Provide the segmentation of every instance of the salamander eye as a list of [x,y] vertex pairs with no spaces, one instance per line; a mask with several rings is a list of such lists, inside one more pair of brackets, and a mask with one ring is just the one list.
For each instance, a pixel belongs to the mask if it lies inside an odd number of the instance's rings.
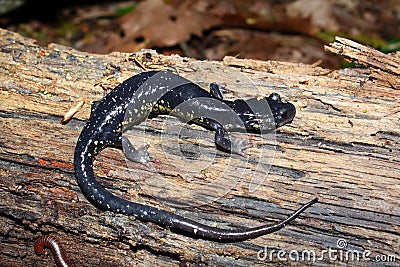
[[287,119],[289,114],[288,115],[288,110],[284,108],[285,109],[281,109],[279,112],[281,118],[285,120]]
[[270,98],[274,101],[280,102],[281,99],[279,94],[275,93],[271,93],[270,96]]

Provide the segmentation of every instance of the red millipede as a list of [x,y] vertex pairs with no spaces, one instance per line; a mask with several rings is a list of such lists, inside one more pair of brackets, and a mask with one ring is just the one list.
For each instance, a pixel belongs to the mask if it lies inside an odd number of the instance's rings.
[[69,260],[64,249],[63,249],[59,240],[56,236],[52,235],[45,235],[41,236],[35,241],[34,248],[35,253],[38,255],[42,254],[44,252],[44,248],[48,248],[52,253],[57,266],[60,267],[75,267],[75,265],[69,261]]

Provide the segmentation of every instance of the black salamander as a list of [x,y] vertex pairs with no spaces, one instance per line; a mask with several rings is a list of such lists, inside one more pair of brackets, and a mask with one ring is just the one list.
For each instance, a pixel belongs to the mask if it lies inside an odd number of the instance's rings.
[[[228,131],[244,131],[256,133],[269,132],[292,121],[295,115],[295,109],[292,104],[282,102],[278,94],[274,93],[262,100],[256,99],[228,101],[222,99],[222,95],[217,84],[210,84],[210,93],[193,83],[177,75],[167,72],[152,71],[140,73],[126,80],[105,96],[103,100],[93,106],[91,116],[81,133],[74,154],[74,165],[77,181],[85,196],[100,209],[133,216],[145,222],[152,222],[180,233],[199,238],[222,241],[240,241],[271,233],[280,229],[317,201],[317,197],[301,207],[286,219],[277,223],[246,229],[230,230],[207,226],[164,210],[123,199],[107,191],[101,184],[97,182],[93,173],[93,163],[95,156],[106,147],[113,147],[120,148],[129,160],[146,164],[156,160],[150,157],[147,152],[148,145],[135,149],[128,139],[123,136],[123,132],[149,118],[164,114],[171,114],[186,122],[194,123],[211,130],[215,131],[215,145],[221,150],[241,155],[248,146],[240,142],[234,143],[226,136]],[[256,111],[261,107],[266,107],[270,115],[264,114],[265,110]]]

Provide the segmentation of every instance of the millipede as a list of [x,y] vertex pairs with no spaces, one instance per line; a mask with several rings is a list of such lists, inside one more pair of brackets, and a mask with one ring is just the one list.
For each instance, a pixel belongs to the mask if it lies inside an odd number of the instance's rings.
[[72,263],[71,263],[66,254],[65,250],[62,248],[60,240],[55,236],[53,235],[43,235],[38,238],[35,242],[34,246],[34,250],[37,255],[39,255],[43,254],[45,248],[47,248],[52,252],[54,260],[55,260],[57,267],[74,267],[76,266]]

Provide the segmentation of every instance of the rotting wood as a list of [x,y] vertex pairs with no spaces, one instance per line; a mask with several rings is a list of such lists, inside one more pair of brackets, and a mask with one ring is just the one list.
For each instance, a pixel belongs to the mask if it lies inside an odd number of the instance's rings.
[[366,66],[371,68],[372,72],[370,76],[387,83],[394,89],[400,89],[400,52],[395,53],[388,55],[370,47],[362,45],[358,43],[348,39],[340,37],[335,37],[335,42],[325,46],[325,50],[330,52],[344,56],[349,58]]
[[[350,69],[335,71],[299,64],[276,62],[259,63],[271,66],[267,72],[253,69],[248,60],[235,60],[236,67],[220,62],[200,62],[175,56],[147,55],[140,53],[133,55],[114,53],[107,55],[93,55],[57,45],[39,47],[31,40],[6,30],[0,30],[0,88],[1,100],[0,107],[2,136],[0,152],[1,161],[0,190],[2,200],[0,208],[0,266],[55,266],[52,257],[42,259],[34,254],[33,245],[37,236],[46,233],[59,235],[65,249],[73,262],[80,266],[167,266],[207,264],[221,266],[263,266],[271,260],[257,259],[257,253],[264,248],[287,251],[315,251],[319,257],[324,250],[337,248],[338,239],[346,239],[348,251],[371,252],[371,257],[379,255],[395,256],[399,263],[400,195],[399,181],[400,165],[400,91],[369,78],[370,69]],[[72,157],[76,139],[91,110],[87,103],[67,125],[61,125],[60,120],[67,111],[83,97],[89,102],[102,98],[103,88],[93,85],[101,83],[107,88],[112,87],[140,70],[134,59],[146,68],[161,67],[175,69],[182,75],[205,86],[210,82],[224,82],[229,92],[226,98],[261,95],[276,91],[295,104],[298,111],[293,123],[280,129],[276,135],[277,145],[269,175],[256,192],[249,192],[249,179],[246,173],[235,187],[216,201],[205,206],[175,208],[174,212],[201,222],[228,228],[252,226],[284,218],[301,204],[317,195],[320,201],[297,220],[279,232],[252,240],[235,243],[221,243],[195,239],[177,234],[149,223],[144,223],[125,216],[100,211],[90,204],[81,193],[73,175]],[[156,132],[178,124],[171,118],[159,118],[148,123],[147,142],[152,144],[150,152],[161,160],[162,164],[156,167],[160,177],[178,185],[187,186],[210,196],[218,195],[224,188],[216,186],[204,191],[204,184],[215,179],[228,159],[224,154],[218,152],[216,165],[199,171],[203,163],[195,159],[199,156],[197,148],[207,157],[216,151],[211,141],[213,134],[194,128],[184,131],[188,138],[177,141],[179,136],[173,131],[165,131],[161,142]],[[135,164],[127,173],[128,165],[119,151],[107,149],[96,160],[95,170],[99,180],[115,193],[130,199],[172,210],[170,206],[149,197],[159,186],[148,168]],[[326,266],[333,263],[327,255],[314,263],[289,260],[283,263],[277,259],[275,254],[273,262],[291,266],[315,265]],[[273,141],[253,136],[255,147],[247,152],[254,158],[262,147],[271,148]],[[189,155],[186,161],[172,153],[174,143],[179,143],[183,151]],[[238,178],[244,158],[234,156],[233,161],[238,170],[227,172]],[[141,127],[131,133],[139,139],[143,131]],[[115,71],[107,76],[107,66],[116,66]],[[179,202],[191,195],[175,196]],[[361,258],[362,263],[353,265],[371,265]],[[196,141],[195,134],[206,136]],[[396,264],[386,262],[381,265],[392,266]],[[154,187],[142,188],[148,183]],[[197,175],[187,175],[197,171]]]

